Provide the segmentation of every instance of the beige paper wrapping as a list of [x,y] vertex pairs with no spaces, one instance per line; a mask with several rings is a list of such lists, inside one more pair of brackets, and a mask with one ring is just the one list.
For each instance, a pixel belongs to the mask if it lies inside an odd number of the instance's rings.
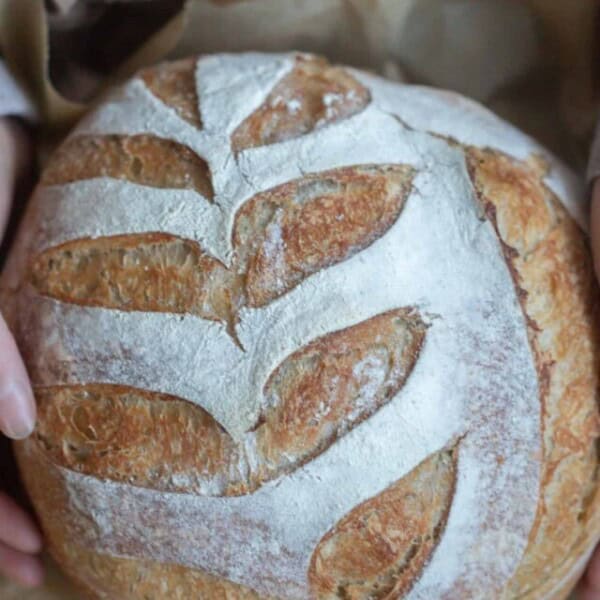
[[[179,56],[198,52],[301,49],[325,54],[335,61],[375,70],[388,76],[405,77],[408,81],[450,88],[476,98],[541,141],[583,173],[597,110],[594,65],[597,0],[528,0],[187,0],[187,8],[164,24],[130,59],[114,66],[113,75],[125,76],[141,66],[168,56]],[[59,92],[48,78],[48,26],[41,1],[0,0],[6,11],[0,19],[0,35],[9,64],[28,82],[48,127],[67,127],[81,112],[83,106],[69,99],[75,97],[76,79]],[[102,79],[103,86],[115,80]]]

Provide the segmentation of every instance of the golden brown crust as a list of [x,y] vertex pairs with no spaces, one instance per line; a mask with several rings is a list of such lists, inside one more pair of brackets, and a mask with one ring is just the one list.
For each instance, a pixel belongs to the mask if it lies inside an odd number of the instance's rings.
[[401,598],[406,594],[416,579],[442,535],[454,492],[456,475],[456,447],[432,455],[401,479],[379,494],[356,507],[327,533],[319,543],[313,555],[309,572],[312,590],[316,597],[331,600],[338,599],[353,600],[370,599],[377,600]]
[[232,310],[230,294],[240,287],[230,280],[233,276],[221,263],[203,252],[198,243],[161,232],[74,240],[48,249],[36,256],[30,266],[30,280],[40,293],[67,302],[123,310],[154,311],[195,314],[205,319],[228,321]]
[[174,109],[180,117],[198,128],[202,127],[196,84],[195,73],[197,58],[189,58],[162,64],[141,71],[139,75],[151,92],[165,104]]
[[597,488],[598,468],[597,442],[600,429],[598,406],[598,368],[600,356],[600,322],[598,318],[598,293],[586,239],[583,233],[543,182],[543,174],[534,163],[521,163],[497,151],[471,148],[466,151],[469,169],[487,216],[495,226],[502,241],[528,323],[530,341],[536,358],[543,409],[543,444],[544,450],[541,495],[535,523],[521,565],[505,591],[505,598],[537,597],[537,588],[562,573],[564,561],[575,560],[578,542],[589,535],[589,520],[598,509],[598,504],[589,500]]
[[37,388],[35,392],[38,405],[38,423],[34,436],[53,463],[83,473],[106,479],[177,492],[198,491],[199,484],[194,482],[226,471],[237,450],[231,438],[209,414],[201,408],[174,397],[123,386],[99,384]]
[[292,470],[324,451],[338,438],[390,400],[404,384],[416,361],[425,335],[425,326],[417,314],[409,310],[399,309],[374,317],[355,326],[323,336],[288,357],[276,368],[265,387],[265,407],[255,427],[238,445],[203,408],[173,397],[122,386],[97,384],[36,388],[39,413],[35,439],[55,464],[93,476],[161,490],[216,495],[236,495],[252,492],[265,482]]
[[237,152],[250,148],[281,142],[301,136],[314,130],[347,118],[363,110],[370,101],[370,92],[343,69],[338,67],[330,66],[326,60],[312,56],[298,56],[293,71],[278,83],[261,106],[241,123],[231,136],[232,149]]
[[97,177],[108,177],[127,180],[136,183],[161,188],[178,188],[195,190],[211,201],[214,195],[209,167],[205,161],[188,147],[173,141],[146,134],[130,135],[79,135],[68,138],[56,152],[43,173],[41,180],[42,185],[64,184]]

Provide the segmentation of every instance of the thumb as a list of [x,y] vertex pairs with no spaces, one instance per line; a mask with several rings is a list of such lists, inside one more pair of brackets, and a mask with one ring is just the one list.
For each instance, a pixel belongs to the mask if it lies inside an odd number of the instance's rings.
[[[35,424],[35,404],[31,388],[24,365],[19,355],[15,341],[0,314],[0,430],[11,438],[23,438],[30,434]],[[0,241],[7,221],[13,197],[15,181],[24,158],[25,148],[23,138],[15,123],[7,119],[0,119]]]
[[0,430],[6,435],[14,439],[21,439],[27,437],[32,431],[35,425],[36,411],[35,403],[32,391],[25,368],[19,355],[16,344],[5,322],[0,315]]

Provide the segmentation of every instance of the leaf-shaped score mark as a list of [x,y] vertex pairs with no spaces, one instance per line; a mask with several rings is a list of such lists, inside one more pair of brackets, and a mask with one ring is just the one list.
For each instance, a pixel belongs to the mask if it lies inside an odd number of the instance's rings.
[[233,334],[238,312],[242,306],[260,307],[291,290],[309,276],[353,256],[383,236],[396,221],[411,190],[414,170],[406,165],[365,165],[343,168],[306,176],[258,194],[245,203],[236,216],[233,234],[234,255],[230,269],[204,252],[197,243],[161,233],[138,234],[74,240],[47,250],[36,256],[31,265],[30,279],[41,293],[67,302],[125,310],[153,311],[196,314],[201,317],[227,323],[229,332]]
[[382,599],[401,598],[407,593],[435,548],[442,534],[454,493],[456,476],[457,450],[455,446],[430,456],[407,475],[376,496],[356,507],[337,524],[319,543],[313,555],[309,572],[311,587],[315,597],[326,599]]
[[174,109],[179,116],[198,128],[202,128],[196,84],[195,73],[197,60],[193,57],[162,64],[141,71],[139,75],[151,93],[168,106]]
[[290,74],[283,78],[275,87],[261,106],[241,123],[232,135],[231,143],[234,151],[239,152],[245,149],[276,143],[295,138],[325,126],[350,117],[364,109],[370,103],[370,92],[342,68],[332,66],[322,58],[301,55],[296,58],[296,63]]
[[171,492],[192,492],[205,495],[238,495],[250,493],[267,481],[294,470],[323,452],[348,431],[378,410],[400,390],[415,365],[427,329],[419,316],[411,309],[397,309],[374,317],[351,327],[321,337],[287,357],[274,371],[264,387],[263,410],[254,428],[237,444],[206,411],[185,401],[169,396],[121,386],[97,384],[40,388],[35,391],[40,409],[36,437],[54,462],[68,468],[95,476]]
[[349,258],[381,237],[395,222],[412,188],[414,169],[403,165],[366,165],[339,169],[308,176],[288,183],[258,195],[243,206],[236,217],[233,242],[238,256],[238,270],[247,274],[246,292],[248,306],[261,306],[290,290],[311,274]]
[[372,414],[395,395],[406,380],[416,361],[425,335],[425,325],[418,315],[409,309],[397,309],[377,316],[347,329],[327,335],[294,353],[279,366],[270,377],[265,388],[266,403],[273,408],[264,412],[260,422],[265,423],[257,428],[257,447],[270,463],[282,464],[290,452],[303,461],[312,457],[317,449],[327,447],[338,437]]
[[132,310],[195,314],[205,319],[232,322],[232,295],[238,297],[242,283],[219,262],[203,253],[197,243],[161,233],[149,233],[76,240],[50,249],[37,256],[31,265],[30,276],[33,285],[43,294],[66,302],[124,310]]
[[53,155],[41,178],[42,185],[59,185],[99,177],[108,177],[159,188],[190,189],[197,191],[207,199],[212,200],[214,196],[209,166],[204,160],[188,147],[173,141],[146,134],[136,135],[79,135],[68,138]]

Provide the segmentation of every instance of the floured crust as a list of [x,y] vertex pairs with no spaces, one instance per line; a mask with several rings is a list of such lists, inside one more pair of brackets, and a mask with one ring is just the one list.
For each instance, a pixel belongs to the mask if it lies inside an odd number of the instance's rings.
[[330,66],[325,60],[312,57],[300,57],[291,73],[277,85],[258,109],[238,126],[232,135],[232,148],[236,153],[249,148],[281,142],[310,132],[342,119],[348,118],[364,109],[370,100],[369,92],[344,70],[338,67]]
[[[234,439],[208,411],[176,395],[102,381],[63,382],[38,388],[39,424],[34,437],[19,446],[19,459],[54,556],[93,598],[268,598],[240,583],[240,575],[218,576],[195,568],[146,559],[144,541],[130,536],[114,545],[101,520],[69,486],[64,473],[90,475],[102,480],[161,492],[240,500],[284,486],[287,479],[335,451],[338,444],[382,413],[407,384],[428,346],[429,334],[444,317],[412,304],[394,306],[308,340],[271,367],[262,385],[259,415],[241,438]],[[405,156],[395,163],[378,159],[317,170],[281,182],[266,168],[269,183],[246,197],[231,217],[230,253],[224,261],[205,243],[163,231],[70,237],[64,242],[36,249],[27,259],[26,286],[60,306],[100,308],[127,314],[161,313],[183,318],[190,315],[223,327],[241,353],[247,351],[238,325],[252,308],[269,310],[320,273],[361,258],[401,225],[406,202],[427,202],[426,185]],[[494,585],[499,598],[540,598],[567,589],[600,527],[596,497],[598,418],[596,373],[598,364],[597,292],[585,236],[546,186],[543,160],[518,161],[494,149],[481,149],[430,135],[432,146],[442,143],[460,154],[452,176],[463,168],[479,215],[510,270],[535,360],[544,428],[530,432],[531,439],[543,435],[543,456],[526,456],[542,468],[540,496],[531,488],[531,529],[522,561],[503,591],[482,574],[480,588]],[[315,598],[424,598],[419,579],[435,561],[459,494],[479,464],[459,462],[463,435],[466,454],[471,431],[460,431],[398,478],[389,481],[327,525],[309,550],[305,576]],[[331,135],[332,128],[359,118],[377,99],[372,89],[348,71],[302,55],[240,123],[218,129],[208,118],[195,59],[144,71],[140,76],[154,100],[168,108],[172,123],[187,122],[201,138],[207,127],[226,137],[232,152],[226,161],[247,161],[247,157],[305,137]],[[213,208],[223,187],[217,167],[193,143],[110,129],[73,135],[59,151],[42,181],[45,185],[58,186],[101,177],[133,183],[148,202],[153,188],[191,191]],[[249,541],[269,530],[269,523],[236,522],[220,521],[222,539],[229,540],[227,529],[240,529]],[[274,580],[259,583],[289,599],[309,597]],[[473,584],[459,580],[447,598],[464,597],[473,597]],[[491,471],[524,449],[507,447],[487,468]],[[505,347],[498,337],[498,357],[481,356],[475,368],[493,367]],[[378,259],[410,265],[410,257],[387,253]],[[415,244],[438,244],[423,227]],[[428,165],[421,146],[414,145],[415,164]],[[448,269],[461,269],[460,257],[449,256]],[[428,436],[415,422],[416,446]],[[464,238],[480,236],[482,231],[464,226]],[[520,424],[503,424],[496,431],[500,437]],[[396,282],[375,281],[372,294]],[[210,343],[199,338],[199,352],[211,353]],[[366,133],[349,128],[347,141]],[[97,488],[86,482],[100,503],[105,502]],[[453,416],[437,412],[426,417],[436,420]],[[318,480],[306,476],[317,497]],[[381,462],[402,460],[402,456],[385,455]],[[479,410],[478,404],[465,404],[465,410]],[[320,154],[320,141],[308,150]]]
[[265,482],[289,472],[326,450],[336,439],[368,417],[391,398],[405,382],[417,359],[425,334],[425,327],[419,316],[408,310],[397,310],[373,318],[352,328],[318,339],[289,357],[275,369],[264,388],[265,408],[254,427],[238,443],[205,411],[177,398],[122,386],[90,385],[38,388],[39,422],[35,437],[55,464],[98,477],[171,492],[192,492],[209,495],[238,495],[253,492]]
[[578,555],[569,556],[569,552],[590,536],[590,529],[599,507],[593,497],[597,493],[598,473],[598,373],[600,354],[600,328],[598,294],[588,244],[580,229],[543,182],[543,165],[522,163],[498,152],[471,148],[466,151],[469,167],[487,217],[495,224],[519,290],[523,309],[529,320],[529,336],[535,352],[544,410],[544,466],[541,496],[535,524],[521,565],[505,591],[505,598],[537,598],[540,586],[551,589],[550,582],[559,580]]
[[412,188],[414,171],[410,166],[398,165],[363,165],[308,176],[257,196],[244,205],[236,216],[233,238],[234,248],[239,248],[240,270],[246,272],[246,292],[249,306],[260,307],[280,296],[313,273],[349,258],[380,238],[396,221]]
[[[70,510],[68,491],[56,470],[43,453],[38,445],[26,441],[15,445],[18,462],[22,465],[26,486],[33,498],[44,498],[45,510],[39,512],[50,552],[85,597],[94,600],[160,599],[187,600],[191,598],[203,598],[219,600],[277,600],[258,594],[250,589],[200,571],[176,565],[119,558],[97,553],[75,542],[66,536],[62,524],[65,518],[65,512]],[[84,528],[87,524],[82,520],[81,524]]]
[[[78,239],[48,249],[34,257],[30,269],[30,280],[40,293],[65,302],[125,310],[189,313],[228,324],[231,331],[243,306],[262,307],[291,290],[313,273],[350,258],[380,238],[396,221],[412,188],[414,169],[405,165],[359,165],[310,175],[255,195],[236,214],[232,237],[234,253],[229,267],[212,257],[196,242],[161,233],[150,233]],[[93,161],[80,153],[82,140],[87,148],[88,137],[75,137],[63,147],[50,170],[50,183],[57,183],[51,174],[57,171],[63,172],[81,164],[86,170]],[[95,136],[93,143],[100,157],[111,156],[112,136]],[[162,180],[161,172],[152,172],[164,184],[176,189],[180,180]],[[114,177],[122,177],[120,171],[107,173]],[[78,175],[84,180],[87,172]],[[140,136],[125,139],[125,143]]]

